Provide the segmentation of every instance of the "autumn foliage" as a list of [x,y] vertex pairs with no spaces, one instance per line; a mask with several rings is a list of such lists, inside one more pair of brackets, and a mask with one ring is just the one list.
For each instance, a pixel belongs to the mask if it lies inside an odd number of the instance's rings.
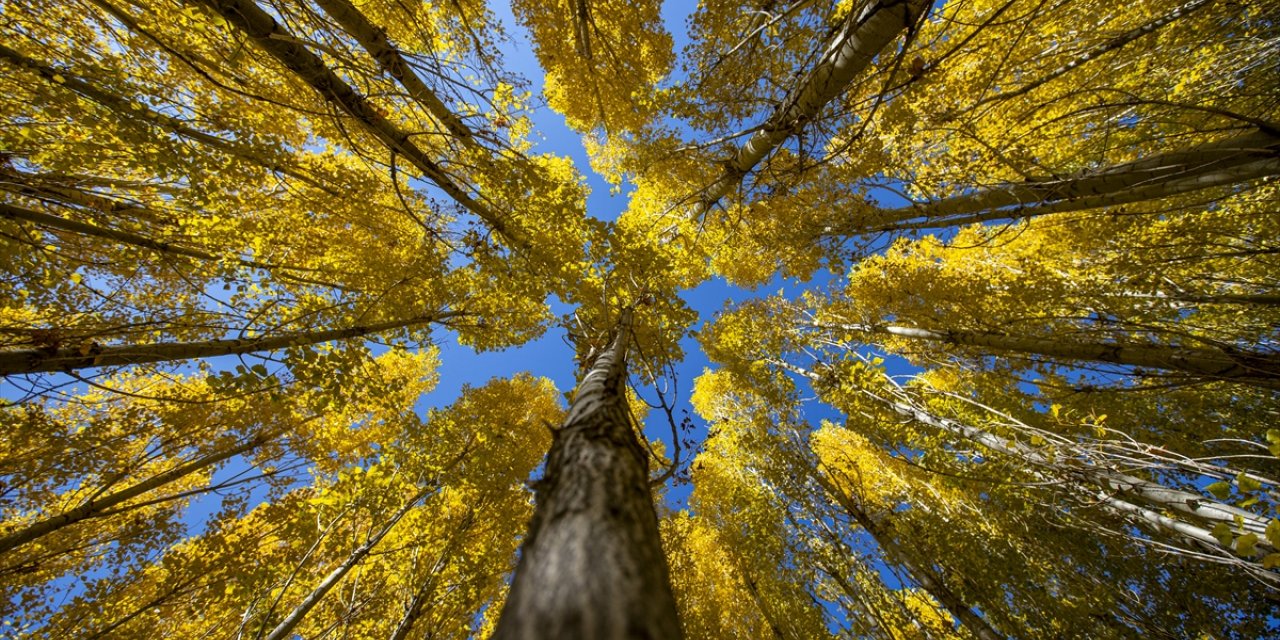
[[[43,638],[538,638],[542,628],[599,639],[682,632],[689,638],[1256,638],[1276,634],[1280,576],[1280,26],[1276,1],[841,0],[837,2],[555,0],[413,2],[380,0],[0,0],[0,636]],[[421,402],[439,381],[442,342],[488,352],[523,345],[554,330],[567,334],[580,372],[575,393],[529,374],[519,359],[445,404]],[[551,109],[580,137],[590,164],[547,152],[533,117]],[[712,280],[735,288],[735,302],[710,318],[694,312],[690,292]],[[620,215],[590,210],[589,174],[617,192]],[[510,69],[513,54],[537,59],[542,90]],[[677,366],[700,355],[712,363],[695,379],[676,379]]]

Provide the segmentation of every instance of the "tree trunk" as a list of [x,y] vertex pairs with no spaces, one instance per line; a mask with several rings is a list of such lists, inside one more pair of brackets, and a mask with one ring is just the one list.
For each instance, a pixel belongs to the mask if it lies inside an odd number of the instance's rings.
[[49,534],[80,522],[100,516],[113,507],[196,472],[209,468],[235,456],[252,450],[266,442],[270,437],[261,435],[240,445],[212,453],[151,477],[134,485],[95,499],[55,516],[38,521],[18,530],[0,537],[0,556]]
[[376,110],[373,105],[325,64],[323,60],[304,46],[299,38],[292,36],[268,13],[251,0],[204,0],[205,4],[249,37],[265,52],[288,69],[327,100],[363,126],[367,132],[385,145],[387,149],[404,157],[427,179],[462,206],[482,219],[497,233],[523,249],[527,245],[507,225],[503,216],[467,193],[402,130]]
[[814,118],[823,107],[844,92],[852,81],[904,30],[914,23],[928,5],[920,0],[881,0],[848,17],[817,63],[790,91],[773,113],[739,149],[727,163],[725,170],[715,183],[708,188],[699,207],[698,216],[704,214],[770,153]]
[[385,31],[375,25],[348,0],[317,0],[317,4],[349,34],[358,41],[377,62],[382,70],[397,80],[407,91],[413,99],[426,109],[451,133],[467,143],[473,143],[473,135],[470,129],[453,113],[443,103],[412,68],[388,38]]
[[564,423],[555,433],[544,476],[537,484],[537,506],[506,603],[498,622],[494,640],[574,639],[578,640],[675,639],[682,638],[649,484],[647,452],[637,439],[626,400],[626,355],[630,326],[628,312],[619,324],[610,346],[597,358],[579,384]]
[[325,187],[296,166],[291,166],[284,161],[264,156],[261,151],[190,127],[184,121],[154,110],[143,102],[114,95],[67,71],[53,68],[0,43],[0,60],[5,60],[18,67],[32,71],[51,83],[62,86],[91,101],[116,113],[124,119],[142,122],[168,131],[179,136],[268,169],[294,178],[321,189]]
[[396,329],[418,326],[461,315],[460,312],[444,312],[428,316],[339,329],[294,332],[281,335],[250,339],[220,339],[190,342],[100,346],[92,342],[83,342],[79,346],[50,349],[25,349],[0,351],[0,376],[9,375],[68,371],[94,367],[118,366],[243,354],[366,336]]
[[915,582],[938,601],[950,613],[958,619],[964,627],[980,640],[1004,640],[1004,636],[991,627],[987,621],[980,616],[937,575],[931,567],[919,565],[905,553],[885,528],[883,522],[877,522],[855,501],[819,474],[812,474],[823,488],[875,541],[884,552],[890,562],[905,569]]
[[1098,362],[1179,372],[1207,378],[1237,381],[1270,388],[1280,388],[1280,357],[1272,354],[1241,351],[1234,352],[1212,349],[1144,344],[1127,345],[1096,342],[1073,342],[1043,338],[1014,336],[994,332],[959,330],[943,331],[902,326],[844,324],[825,327],[897,336],[964,346],[1068,360]]
[[429,486],[422,489],[395,513],[387,523],[363,544],[352,552],[345,561],[331,572],[266,636],[265,640],[282,640],[293,637],[292,631],[338,582],[370,553],[373,549],[418,502],[435,490],[436,486]]
[[1006,185],[901,208],[880,210],[863,219],[852,220],[824,231],[823,236],[838,236],[881,231],[949,226],[994,220],[1016,220],[1054,213],[1077,211],[1155,200],[1209,188],[1243,183],[1280,173],[1280,138],[1266,131],[1259,130],[1224,140],[1167,153],[1090,172],[1078,177]]
[[[1264,535],[1270,520],[1252,512],[1193,493],[1166,487],[1157,483],[1106,468],[1100,464],[1089,466],[1068,466],[1050,459],[1037,449],[955,421],[934,415],[920,408],[863,390],[861,394],[906,418],[982,445],[993,451],[1030,463],[1032,475],[1042,480],[1055,480],[1082,494],[1086,502],[1096,502],[1119,513],[1135,515],[1140,519],[1172,530],[1191,540],[1235,553],[1235,543],[1223,545],[1205,528],[1189,522],[1178,521],[1117,497],[1121,495],[1133,497],[1160,509],[1185,513],[1202,518],[1212,523],[1224,523],[1234,528],[1258,535],[1258,555],[1271,544]],[[817,373],[800,367],[783,365],[789,370],[815,381],[820,377]],[[1047,475],[1036,468],[1059,475]]]

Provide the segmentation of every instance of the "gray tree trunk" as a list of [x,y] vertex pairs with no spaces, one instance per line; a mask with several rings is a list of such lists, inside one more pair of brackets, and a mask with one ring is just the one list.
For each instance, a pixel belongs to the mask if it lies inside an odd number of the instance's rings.
[[366,336],[396,329],[423,325],[460,315],[460,312],[444,312],[439,314],[346,328],[295,332],[259,338],[231,339],[219,339],[189,342],[102,346],[87,341],[76,346],[45,349],[23,349],[0,351],[0,376],[22,374],[68,371],[96,367],[118,366],[243,354]]
[[699,206],[698,215],[702,215],[737,185],[739,181],[781,144],[817,116],[821,109],[844,92],[852,81],[906,29],[914,23],[929,5],[921,0],[883,0],[871,3],[859,12],[851,14],[831,41],[819,61],[798,82],[770,116],[727,162],[725,170],[713,185],[708,188]]
[[971,347],[1069,360],[1107,363],[1177,372],[1213,379],[1232,380],[1270,388],[1280,387],[1280,356],[1266,353],[1148,344],[1127,345],[1098,342],[1076,342],[1044,338],[1010,335],[993,332],[962,330],[937,330],[891,325],[842,324],[833,326],[844,330],[883,334]]
[[237,455],[248,452],[265,443],[271,437],[261,435],[242,444],[209,454],[183,464],[110,494],[93,499],[57,515],[33,523],[23,528],[0,537],[0,556],[51,533],[87,520],[106,515],[110,509],[191,474],[217,465]]
[[360,124],[391,151],[403,157],[421,173],[422,177],[430,181],[463,207],[481,218],[497,233],[523,249],[527,244],[507,223],[507,217],[471,195],[420,147],[414,142],[409,134],[380,114],[370,102],[326,65],[320,57],[308,49],[253,0],[202,0],[205,4],[246,35],[262,50],[287,68],[322,96]]
[[649,484],[647,452],[636,437],[626,400],[626,354],[630,321],[625,315],[610,346],[597,358],[579,384],[563,426],[557,430],[546,463],[545,477],[537,484],[537,506],[509,594],[494,636],[495,640],[561,640],[678,639],[682,637]]
[[984,618],[980,616],[936,574],[932,567],[918,564],[903,551],[893,536],[887,532],[883,522],[875,520],[855,501],[824,479],[814,474],[822,486],[840,505],[875,541],[884,552],[890,562],[903,568],[918,585],[942,604],[945,609],[959,620],[964,628],[981,640],[1004,640],[1005,636],[996,631]]
[[1186,149],[1174,151],[1070,177],[1009,184],[900,208],[879,210],[866,217],[852,218],[825,229],[822,236],[839,236],[905,229],[946,227],[995,220],[1017,220],[1055,213],[1079,211],[1155,200],[1215,187],[1245,183],[1280,173],[1280,139],[1268,131],[1256,130],[1235,137]]

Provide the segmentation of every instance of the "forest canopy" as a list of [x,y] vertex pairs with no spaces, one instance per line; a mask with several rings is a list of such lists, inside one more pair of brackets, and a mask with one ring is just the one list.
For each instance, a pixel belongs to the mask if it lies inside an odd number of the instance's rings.
[[[835,0],[553,0],[0,0],[0,636],[29,638],[868,638],[890,640],[1037,638],[1256,638],[1280,635],[1280,7],[1276,0]],[[519,348],[562,335],[577,379],[557,388]],[[431,394],[463,348],[502,363],[445,401]],[[708,282],[733,293],[718,312],[705,313]]]

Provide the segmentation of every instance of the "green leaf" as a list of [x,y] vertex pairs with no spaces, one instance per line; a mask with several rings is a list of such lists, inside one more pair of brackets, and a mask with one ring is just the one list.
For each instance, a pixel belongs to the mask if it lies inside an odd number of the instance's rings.
[[1280,553],[1271,553],[1263,558],[1262,563],[1264,569],[1271,569],[1280,567]]
[[1280,548],[1280,519],[1272,519],[1266,529],[1266,539],[1275,547]]
[[1262,484],[1255,479],[1241,472],[1236,477],[1236,483],[1240,490],[1244,492],[1250,492],[1259,490]]
[[1248,533],[1237,538],[1235,550],[1240,556],[1252,556],[1256,551],[1256,547],[1259,537],[1253,533]]
[[1233,539],[1233,535],[1230,530],[1230,527],[1225,523],[1218,523],[1212,531],[1212,535],[1224,546],[1230,546]]
[[1205,490],[1220,500],[1224,500],[1228,498],[1230,494],[1231,488],[1229,483],[1225,481],[1219,481],[1206,486]]

